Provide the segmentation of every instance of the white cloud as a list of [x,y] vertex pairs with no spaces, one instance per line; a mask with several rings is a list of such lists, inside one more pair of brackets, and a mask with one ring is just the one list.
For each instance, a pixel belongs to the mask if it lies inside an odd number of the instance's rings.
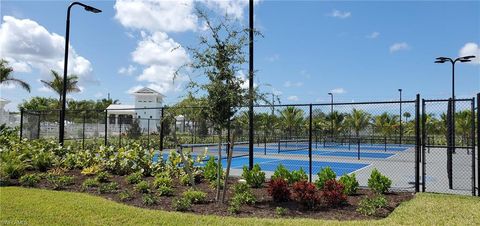
[[196,29],[198,19],[194,13],[194,1],[192,0],[158,1],[146,0],[117,0],[115,3],[114,8],[116,12],[115,17],[123,26],[136,29],[144,29],[152,32],[161,31],[168,32],[170,31],[175,32],[179,32]]
[[39,90],[37,91],[49,93],[53,93],[53,89],[52,91],[51,89],[46,87],[47,86],[42,86],[36,90]]
[[265,59],[269,62],[274,62],[278,60],[280,58],[278,54],[274,54],[274,55],[268,57]]
[[127,75],[131,75],[135,72],[137,68],[135,66],[131,65],[127,66],[129,67],[121,67],[118,71],[119,74]]
[[293,87],[300,87],[304,84],[301,82],[295,82],[287,81],[284,83],[284,87],[288,87],[286,88]]
[[[236,76],[242,80],[243,82],[241,86],[241,88],[246,89],[250,88],[249,87],[249,80],[246,74],[241,70],[239,71],[237,71]],[[255,89],[258,85],[258,84],[254,82],[254,87]]]
[[132,87],[125,92],[128,94],[132,94],[140,89],[144,87],[145,86],[137,85]]
[[366,38],[373,39],[378,38],[380,34],[379,32],[373,32],[365,37],[368,37]]
[[298,96],[292,95],[294,96],[290,96],[286,98],[290,101],[299,101],[299,100]]
[[96,98],[100,98],[103,97],[103,93],[102,92],[98,92],[94,94],[95,99]]
[[395,43],[390,46],[390,51],[391,53],[403,50],[407,50],[411,48],[410,47],[406,42],[401,42],[399,43]]
[[[248,7],[249,1],[247,0],[203,0],[205,1],[200,1],[203,2],[208,7],[213,9],[219,11],[220,14],[226,14],[233,17],[238,19],[242,19],[245,8]],[[254,0],[254,5],[259,4],[257,3],[261,0]]]
[[[2,24],[0,28],[0,57],[9,61],[14,69],[19,72],[31,72],[32,68],[40,70],[41,74],[48,74],[51,68],[58,71],[63,71],[63,63],[65,39],[61,36],[55,33],[51,33],[45,28],[34,21],[29,19],[20,19],[10,16],[4,16]],[[80,83],[89,82],[97,82],[92,75],[93,70],[90,61],[77,54],[74,48],[70,46],[69,51],[69,61],[68,70],[69,74],[74,74],[79,75]]]
[[478,44],[471,42],[470,43],[466,43],[461,49],[459,52],[459,56],[468,56],[472,55],[477,57],[473,59],[471,63],[477,64],[480,64],[480,48]]
[[330,92],[334,94],[343,94],[347,92],[344,88],[336,88],[330,91]]
[[8,84],[3,83],[1,84],[0,85],[0,92],[2,89],[9,90],[7,89],[12,89],[16,88],[16,85],[12,83],[8,83]]
[[336,10],[333,10],[330,14],[329,12],[328,16],[341,19],[345,19],[350,17],[351,16],[351,12],[345,11],[344,12],[334,9]]
[[[179,67],[185,64],[189,61],[189,56],[183,47],[172,39],[165,33],[161,32],[156,32],[149,36],[145,34],[143,39],[138,44],[136,49],[132,54],[133,61],[147,67],[142,72],[137,78],[138,81],[145,81],[154,86],[156,91],[163,93],[174,91],[174,74]],[[175,78],[175,82],[181,82],[185,79],[181,76]]]

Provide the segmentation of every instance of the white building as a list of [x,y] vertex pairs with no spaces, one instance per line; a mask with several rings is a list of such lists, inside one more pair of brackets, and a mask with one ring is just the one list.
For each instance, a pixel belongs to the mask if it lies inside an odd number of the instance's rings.
[[[107,107],[108,120],[109,126],[112,131],[120,130],[120,123],[126,127],[131,124],[133,118],[138,119],[139,124],[143,131],[147,131],[148,128],[150,128],[150,132],[156,131],[156,127],[159,123],[161,115],[161,108],[163,104],[163,100],[165,96],[158,92],[152,89],[144,87],[131,94],[135,96],[135,101],[134,105],[123,105],[113,104]],[[123,128],[121,132],[125,131]]]

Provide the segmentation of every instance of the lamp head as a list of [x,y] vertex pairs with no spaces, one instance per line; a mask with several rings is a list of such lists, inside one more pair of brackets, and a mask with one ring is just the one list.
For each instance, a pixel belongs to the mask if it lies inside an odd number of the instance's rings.
[[333,95],[330,91],[328,94],[329,95]]
[[95,8],[91,6],[85,5],[84,8],[85,10],[93,13],[98,13],[103,12],[99,9]]

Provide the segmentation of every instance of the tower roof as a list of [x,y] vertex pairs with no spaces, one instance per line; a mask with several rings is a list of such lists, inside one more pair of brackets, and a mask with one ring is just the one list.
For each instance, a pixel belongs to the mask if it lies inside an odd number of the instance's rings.
[[144,87],[134,92],[133,95],[156,95],[161,96],[163,97],[164,95],[160,93],[155,90],[154,90],[150,88]]

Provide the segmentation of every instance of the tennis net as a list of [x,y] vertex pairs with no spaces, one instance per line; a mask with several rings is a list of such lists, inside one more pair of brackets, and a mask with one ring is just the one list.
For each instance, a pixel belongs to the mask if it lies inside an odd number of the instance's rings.
[[309,148],[309,140],[307,139],[292,139],[290,140],[279,140],[278,143],[278,153],[293,151],[308,150]]

